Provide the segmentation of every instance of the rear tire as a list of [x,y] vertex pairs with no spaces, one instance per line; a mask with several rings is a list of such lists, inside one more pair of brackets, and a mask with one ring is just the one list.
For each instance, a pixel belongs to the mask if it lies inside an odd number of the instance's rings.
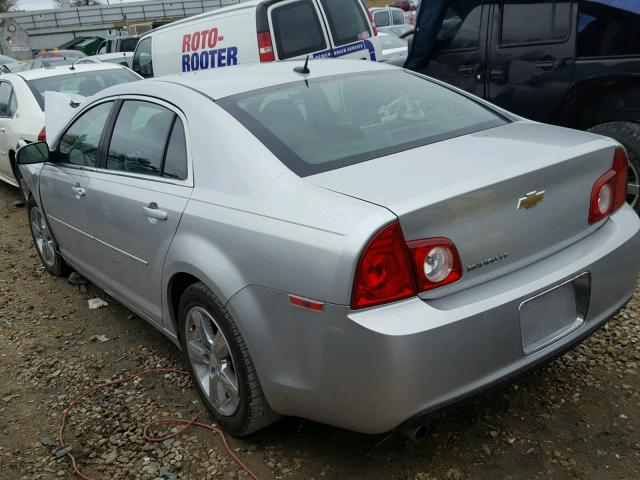
[[70,269],[58,251],[58,247],[44,215],[31,195],[27,203],[27,209],[30,229],[34,245],[42,264],[51,275],[62,277],[68,275]]
[[179,308],[179,324],[180,340],[185,361],[188,366],[194,384],[202,401],[216,422],[227,432],[236,436],[244,436],[268,426],[280,417],[269,408],[246,345],[235,322],[220,300],[203,284],[199,282],[187,288],[181,298]]
[[627,201],[640,215],[640,123],[632,122],[610,122],[594,126],[589,129],[590,132],[610,137],[622,144],[627,151],[629,159],[629,173],[628,194]]

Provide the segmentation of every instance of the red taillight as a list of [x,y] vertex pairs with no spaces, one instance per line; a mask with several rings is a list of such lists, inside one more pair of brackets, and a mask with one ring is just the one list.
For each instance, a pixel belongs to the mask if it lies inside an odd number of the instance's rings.
[[451,241],[445,238],[432,238],[430,239],[420,240],[409,242],[408,245],[413,262],[420,291],[427,291],[456,281],[460,279],[462,275],[462,269],[459,255],[455,246]]
[[40,142],[46,142],[46,130],[44,127],[40,132],[37,138],[37,141]]
[[377,233],[369,243],[362,254],[357,267],[352,294],[351,305],[352,309],[359,309],[403,299],[417,294],[414,276],[410,264],[409,255],[399,222],[394,222]]
[[372,28],[374,37],[378,35],[377,27],[374,20],[373,14],[368,10],[367,11],[368,15]]
[[271,34],[268,32],[264,32],[262,33],[258,33],[258,42],[259,54],[260,62],[262,63],[275,61],[275,54],[272,41]]
[[435,238],[406,242],[399,223],[397,221],[385,227],[375,235],[363,251],[357,267],[351,301],[351,309],[360,309],[404,299],[418,294],[459,280],[462,276],[461,262],[457,250],[452,242],[445,238]]
[[613,168],[600,177],[595,183],[592,190],[589,214],[589,224],[594,224],[606,217],[620,208],[626,202],[627,188],[628,162],[627,155],[624,149],[618,147],[615,152],[613,166]]

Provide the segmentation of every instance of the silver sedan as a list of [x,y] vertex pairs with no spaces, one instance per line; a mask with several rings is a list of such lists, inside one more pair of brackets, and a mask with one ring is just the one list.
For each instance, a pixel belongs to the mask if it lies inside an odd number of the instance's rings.
[[404,70],[371,62],[328,60],[308,64],[285,62],[147,80],[113,87],[93,96],[49,144],[34,143],[19,150],[19,162],[29,190],[28,211],[34,242],[46,270],[57,276],[74,268],[180,345],[199,394],[217,422],[234,435],[246,435],[284,415],[298,416],[362,432],[378,433],[403,425],[420,425],[424,416],[545,362],[584,339],[622,308],[634,292],[640,261],[640,221],[626,202],[626,152],[609,138],[527,121],[453,88]]

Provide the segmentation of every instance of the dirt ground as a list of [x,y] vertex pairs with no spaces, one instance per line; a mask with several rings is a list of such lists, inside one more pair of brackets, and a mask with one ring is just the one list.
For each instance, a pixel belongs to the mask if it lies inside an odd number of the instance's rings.
[[[233,450],[263,479],[519,479],[640,479],[640,290],[626,309],[582,346],[505,390],[482,396],[461,410],[435,421],[428,437],[420,443],[409,443],[400,434],[365,436],[290,417],[244,440],[229,439]],[[0,476],[1,480],[67,478],[72,476],[68,459],[56,459],[47,443],[57,440],[60,417],[71,397],[88,388],[148,367],[181,367],[179,351],[159,333],[93,286],[83,295],[64,279],[52,278],[41,268],[29,234],[25,209],[12,205],[21,198],[15,188],[0,184]],[[66,437],[86,475],[93,479],[166,479],[247,478],[225,453],[219,436],[194,428],[174,442],[151,444],[142,439],[143,428],[150,420],[168,417],[189,418],[201,408],[187,378],[177,375],[147,377],[86,399],[72,415]],[[109,302],[109,307],[89,311],[86,300],[97,296]],[[109,341],[96,340],[96,335],[104,335]]]

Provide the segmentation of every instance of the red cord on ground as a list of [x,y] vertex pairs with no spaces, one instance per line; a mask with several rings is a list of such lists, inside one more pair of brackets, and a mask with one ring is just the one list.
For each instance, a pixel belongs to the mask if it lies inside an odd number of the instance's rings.
[[[146,425],[143,432],[144,439],[149,442],[156,443],[177,437],[182,434],[189,428],[194,426],[208,430],[219,434],[226,450],[229,455],[253,480],[259,480],[259,478],[249,467],[245,465],[233,451],[229,445],[223,431],[215,426],[196,421],[205,411],[203,410],[190,420],[180,419],[163,419],[151,422]],[[122,379],[108,382],[97,386],[85,391],[74,398],[63,412],[59,434],[59,444],[61,448],[65,447],[64,438],[64,433],[69,415],[70,411],[83,399],[91,395],[104,388],[129,382],[139,377],[151,374],[163,374],[172,373],[184,375],[189,375],[189,372],[178,369],[161,369],[145,370],[128,376]],[[176,425],[178,424],[185,425],[182,429],[175,433],[160,437],[153,437],[149,435],[149,431],[153,426],[163,424]],[[74,474],[83,480],[90,480],[90,478],[83,474],[77,465],[76,460],[73,454],[67,452],[66,456],[70,459]]]

